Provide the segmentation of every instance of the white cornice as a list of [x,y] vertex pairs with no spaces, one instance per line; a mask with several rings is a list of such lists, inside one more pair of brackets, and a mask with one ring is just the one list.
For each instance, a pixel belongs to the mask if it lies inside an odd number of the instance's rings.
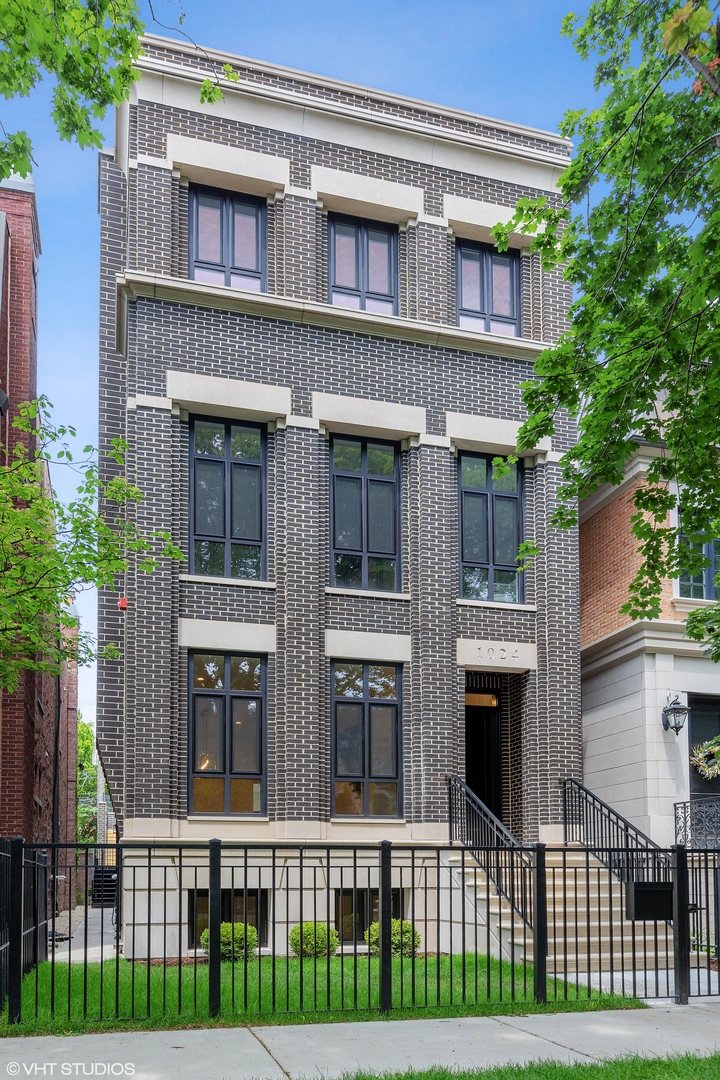
[[241,79],[237,83],[219,79],[224,99],[212,104],[200,104],[200,86],[212,73],[145,57],[136,62],[142,77],[131,88],[131,104],[143,100],[299,135],[309,138],[362,149],[546,191],[556,191],[559,175],[571,163],[568,155],[504,142],[492,138],[349,105]]
[[126,303],[142,297],[246,314],[356,333],[527,361],[531,363],[547,347],[547,343],[476,332],[453,326],[429,323],[272,295],[207,284],[187,279],[128,270],[116,276],[119,296],[117,335],[118,351],[124,354],[124,311]]
[[581,664],[583,676],[592,675],[614,666],[642,653],[669,653],[679,656],[701,658],[705,656],[703,646],[685,637],[685,623],[667,620],[637,621],[618,630],[581,649]]
[[643,447],[642,450],[637,450],[626,464],[621,484],[614,486],[610,484],[602,484],[593,494],[582,500],[579,506],[579,523],[582,524],[631,488],[639,479],[643,479],[652,460],[660,455],[663,451],[658,447]]
[[[557,157],[568,164],[573,142],[555,132],[446,106],[310,72],[209,48],[200,49],[193,45],[159,35],[149,34],[143,39],[153,44],[197,58],[201,57],[211,61],[247,66],[257,71],[325,87],[356,96],[363,96],[371,103],[391,102],[399,106],[430,113],[440,118],[454,119],[464,122],[488,124],[508,133],[534,138],[540,137],[556,144],[558,148]],[[139,69],[160,63],[142,54],[136,64]],[[315,106],[330,104],[312,94],[303,95]],[[253,82],[248,84],[253,89],[263,91],[274,88]],[[183,73],[193,70],[181,64],[172,66]],[[297,100],[301,95],[295,91],[285,91],[287,96]],[[227,90],[232,91],[239,84],[225,81]],[[376,109],[371,112],[384,120],[385,114]],[[205,78],[206,74],[199,74],[200,81]]]

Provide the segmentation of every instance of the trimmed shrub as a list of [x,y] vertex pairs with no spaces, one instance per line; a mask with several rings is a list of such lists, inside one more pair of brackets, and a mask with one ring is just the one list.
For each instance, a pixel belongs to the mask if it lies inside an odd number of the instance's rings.
[[[250,924],[223,922],[220,928],[220,953],[221,961],[236,962],[248,959],[253,959],[257,951],[258,943],[258,933],[256,928]],[[208,953],[209,930],[205,929],[201,935],[200,942],[203,949]]]
[[[413,925],[409,920],[391,919],[391,951],[393,956],[412,957],[418,950],[420,946],[420,934],[416,927],[413,932]],[[379,922],[372,922],[365,932],[365,940],[368,944],[371,956],[379,956],[380,947],[379,943],[380,933],[380,927]]]
[[340,944],[337,930],[330,928],[328,944],[328,928],[326,922],[304,922],[302,926],[302,942],[301,938],[301,925],[297,924],[291,928],[289,935],[289,944],[295,956],[312,957],[334,956]]

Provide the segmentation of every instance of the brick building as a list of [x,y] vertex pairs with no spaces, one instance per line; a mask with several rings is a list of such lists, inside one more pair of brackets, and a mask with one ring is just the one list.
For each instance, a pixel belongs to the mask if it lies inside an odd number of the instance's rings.
[[[67,664],[58,679],[47,673],[25,672],[15,692],[2,691],[0,711],[0,837],[20,835],[28,841],[75,841],[76,738],[77,722],[77,665]],[[1,422],[0,435],[4,455],[10,454],[22,435],[11,426],[19,403],[37,397],[37,290],[38,260],[41,248],[33,179],[13,177],[0,183],[0,387],[9,399],[9,409]]]
[[[716,600],[714,543],[705,545],[710,564],[701,575],[664,581],[660,619],[634,622],[619,612],[641,563],[631,532],[632,495],[643,482],[654,447],[640,447],[626,467],[624,482],[617,487],[604,486],[582,504],[580,512],[580,574],[583,695],[584,768],[586,785],[663,846],[676,842],[676,805],[678,818],[677,838],[715,846],[719,841],[720,801],[715,810],[706,798],[720,796],[720,780],[705,781],[689,763],[691,748],[720,733],[720,673],[699,644],[686,638],[683,624],[690,611],[712,604]],[[690,710],[687,722],[677,736],[662,726],[662,709],[676,699]]]
[[[569,143],[556,135],[258,62],[148,36],[130,102],[117,113],[115,148],[100,158],[101,266],[100,433],[104,449],[116,435],[128,439],[126,475],[146,493],[136,515],[142,528],[168,530],[187,558],[147,576],[134,569],[99,601],[99,640],[121,644],[122,660],[101,662],[98,679],[98,743],[113,805],[124,838],[363,841],[445,841],[448,834],[447,775],[456,774],[522,839],[562,839],[560,779],[581,773],[577,535],[547,528],[559,478],[558,460],[574,439],[570,421],[502,476],[491,459],[513,451],[524,414],[520,388],[541,348],[564,328],[569,292],[559,273],[544,273],[520,236],[503,257],[491,245],[491,227],[524,195],[550,193],[569,156]],[[230,62],[240,81],[223,83],[223,101],[201,106],[200,83]],[[538,541],[543,553],[523,576],[515,570],[520,539]]]

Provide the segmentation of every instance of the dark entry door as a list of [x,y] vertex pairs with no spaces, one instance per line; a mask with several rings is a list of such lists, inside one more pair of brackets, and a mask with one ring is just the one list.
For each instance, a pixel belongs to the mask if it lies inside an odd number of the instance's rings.
[[467,700],[481,695],[467,694],[465,712],[465,749],[466,783],[474,793],[488,808],[497,817],[502,821],[502,792],[500,734],[500,711],[494,694],[496,704],[490,707],[471,704]]
[[[690,708],[689,723],[689,744],[691,749],[700,744],[720,734],[720,697],[703,697],[689,694],[688,703]],[[690,765],[690,795],[692,799],[711,795],[715,796],[720,795],[720,778],[709,780],[705,779]]]

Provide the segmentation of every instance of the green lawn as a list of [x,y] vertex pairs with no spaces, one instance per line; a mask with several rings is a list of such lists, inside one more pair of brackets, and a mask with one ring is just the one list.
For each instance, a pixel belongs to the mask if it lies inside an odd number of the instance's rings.
[[[379,1015],[379,960],[337,956],[331,959],[264,958],[244,964],[222,964],[221,1015],[211,1020],[208,1011],[208,965],[164,967],[112,960],[86,965],[55,964],[45,963],[24,978],[21,1027],[7,1024],[7,1014],[0,1019],[0,1035],[124,1028],[173,1028],[208,1024],[269,1023],[377,1019]],[[538,1006],[533,999],[532,968],[471,954],[448,956],[393,960],[393,1010],[389,1017],[471,1015],[629,1007],[640,1007],[639,1001],[596,993],[588,1000],[588,989],[548,979],[549,1006]]]
[[[636,1057],[620,1059],[600,1065],[588,1064],[565,1065],[552,1063],[540,1063],[523,1066],[513,1066],[473,1071],[460,1071],[436,1067],[430,1071],[384,1074],[383,1080],[716,1080],[720,1074],[720,1054],[709,1057],[684,1056],[665,1059],[647,1059]],[[376,1074],[356,1073],[346,1080],[379,1080]]]

